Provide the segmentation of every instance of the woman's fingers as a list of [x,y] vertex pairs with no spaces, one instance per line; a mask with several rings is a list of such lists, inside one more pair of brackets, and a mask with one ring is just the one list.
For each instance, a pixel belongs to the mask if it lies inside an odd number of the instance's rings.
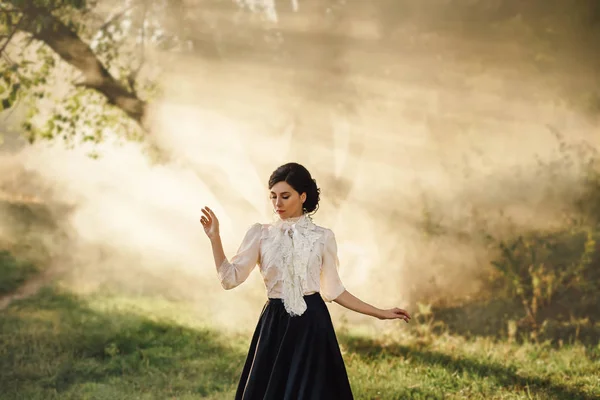
[[205,206],[202,210],[203,213],[209,222],[210,223],[214,222],[212,221],[217,221],[218,223],[218,220],[216,216],[212,210],[209,207]]
[[211,219],[215,219],[216,220],[217,218],[213,211],[208,207],[206,207],[206,209],[208,212],[211,218]]
[[403,320],[408,323],[409,322],[409,318],[403,315],[397,315],[396,318],[399,319]]
[[410,315],[404,310],[399,308],[395,308],[391,310],[395,316],[396,319],[401,319],[408,323],[410,319]]
[[200,219],[201,224],[206,228],[208,228],[212,225],[213,219],[211,215],[210,209],[207,207],[203,207],[201,211],[204,214]]
[[405,310],[399,308],[395,308],[394,311],[394,312],[407,318],[407,319],[411,319],[411,318],[408,312]]

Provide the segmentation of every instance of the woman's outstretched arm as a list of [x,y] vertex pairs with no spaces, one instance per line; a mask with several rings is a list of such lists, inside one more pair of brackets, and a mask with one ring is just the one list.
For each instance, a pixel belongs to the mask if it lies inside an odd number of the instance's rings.
[[333,301],[346,308],[359,313],[375,317],[379,319],[402,319],[408,322],[411,317],[407,311],[399,308],[384,309],[380,309],[365,302],[356,297],[346,290],[337,297]]
[[327,230],[325,238],[325,243],[322,262],[321,277],[321,294],[326,302],[334,301],[344,307],[356,312],[382,319],[404,319],[407,323],[410,319],[410,315],[405,310],[398,308],[384,309],[380,309],[364,302],[347,291],[342,283],[338,273],[339,263],[337,252],[337,243],[333,231]]

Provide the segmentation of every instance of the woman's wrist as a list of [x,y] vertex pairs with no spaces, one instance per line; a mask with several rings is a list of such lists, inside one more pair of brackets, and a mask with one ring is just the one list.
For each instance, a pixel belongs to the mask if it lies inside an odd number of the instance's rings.
[[376,307],[373,307],[373,310],[371,314],[374,317],[380,319],[382,319],[383,315],[383,310]]

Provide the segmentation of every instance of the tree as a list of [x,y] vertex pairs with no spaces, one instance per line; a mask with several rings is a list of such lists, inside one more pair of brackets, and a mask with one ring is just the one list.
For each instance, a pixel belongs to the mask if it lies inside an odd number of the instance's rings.
[[[143,128],[147,102],[156,89],[154,76],[140,74],[145,66],[145,54],[149,48],[174,51],[180,51],[191,44],[198,46],[198,37],[192,38],[189,31],[190,21],[180,24],[194,10],[197,24],[206,22],[206,14],[218,9],[234,14],[235,4],[226,4],[221,1],[145,0],[113,1],[109,0],[8,0],[0,4],[0,66],[2,71],[0,82],[3,109],[13,107],[19,99],[25,100],[30,108],[30,115],[23,127],[31,142],[38,137],[52,138],[60,135],[66,139],[73,135],[73,131],[87,127],[83,140],[102,140],[102,131],[108,126],[120,125],[125,131]],[[53,114],[47,117],[44,125],[30,121],[39,110],[39,101],[49,95],[47,91],[51,79],[66,71],[77,71],[78,77],[68,84],[62,99],[55,99],[60,106],[55,108]],[[199,50],[204,51],[211,47],[213,56],[217,53],[216,32],[221,26],[205,32],[200,39],[205,41]],[[257,8],[253,1],[251,9]]]
[[[57,1],[12,0],[1,4],[0,15],[5,40],[2,46],[2,87],[8,94],[3,101],[4,109],[13,106],[19,98],[25,100],[30,108],[29,117],[22,126],[32,142],[38,136],[51,138],[60,133],[65,138],[83,125],[96,129],[94,134],[86,133],[84,139],[102,139],[101,125],[107,122],[117,123],[122,118],[113,112],[105,115],[104,103],[117,106],[129,118],[137,123],[142,123],[146,103],[139,98],[133,85],[134,79],[124,80],[124,69],[115,73],[112,63],[115,51],[121,44],[116,36],[119,30],[118,15],[97,27],[100,15],[94,13],[95,4],[77,0]],[[39,101],[48,96],[49,83],[69,67],[73,68],[81,75],[66,88],[66,96],[46,119],[45,126],[30,120],[39,110]],[[93,112],[89,110],[91,103],[100,106]],[[134,71],[129,71],[130,77],[135,79]]]

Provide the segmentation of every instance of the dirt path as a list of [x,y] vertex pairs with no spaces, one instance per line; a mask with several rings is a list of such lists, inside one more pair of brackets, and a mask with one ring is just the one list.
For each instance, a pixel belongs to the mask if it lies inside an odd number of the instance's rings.
[[60,271],[57,269],[50,269],[40,273],[26,282],[16,290],[13,292],[0,297],[0,311],[6,309],[13,301],[27,298],[36,294],[38,291],[49,283],[55,280],[60,275]]

